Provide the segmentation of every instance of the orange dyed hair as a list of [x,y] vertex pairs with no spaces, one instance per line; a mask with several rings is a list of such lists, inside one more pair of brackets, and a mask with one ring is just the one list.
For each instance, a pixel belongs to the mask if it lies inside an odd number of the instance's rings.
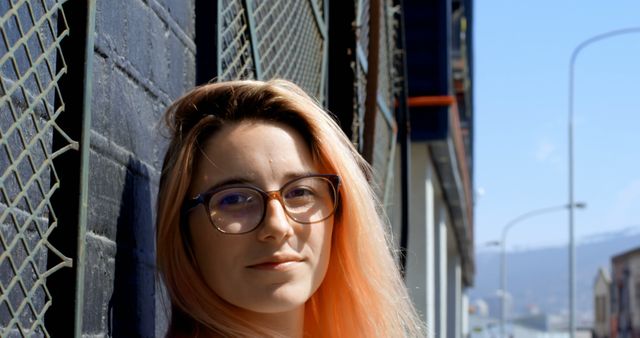
[[170,295],[172,311],[168,337],[194,336],[207,331],[223,336],[273,336],[277,334],[247,321],[233,311],[233,307],[221,299],[208,287],[192,258],[188,235],[181,231],[181,203],[185,200],[192,174],[199,157],[198,146],[225,124],[248,119],[280,122],[295,128],[306,139],[316,162],[341,177],[340,205],[335,217],[329,266],[321,286],[306,303],[304,330],[307,337],[415,337],[424,335],[423,327],[412,305],[392,254],[386,226],[378,212],[376,197],[366,179],[371,169],[344,134],[334,119],[296,85],[283,80],[274,80],[269,82],[237,81],[209,84],[195,88],[170,106],[165,116],[172,137],[163,164],[158,195],[157,232],[157,266]]

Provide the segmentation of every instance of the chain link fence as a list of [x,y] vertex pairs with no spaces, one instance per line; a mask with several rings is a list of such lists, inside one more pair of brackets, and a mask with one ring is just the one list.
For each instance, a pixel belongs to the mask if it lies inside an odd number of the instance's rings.
[[[56,215],[51,205],[51,197],[59,187],[58,174],[51,161],[57,156],[72,149],[78,149],[78,144],[67,136],[55,122],[64,109],[58,82],[67,70],[60,48],[60,43],[69,33],[62,8],[63,0],[17,1],[1,0],[0,5],[0,138],[0,337],[30,336],[49,336],[44,324],[44,316],[52,301],[46,282],[46,277],[63,267],[70,267],[72,262],[49,243],[48,238],[58,225]],[[56,132],[67,140],[68,144],[54,152],[51,143]]]

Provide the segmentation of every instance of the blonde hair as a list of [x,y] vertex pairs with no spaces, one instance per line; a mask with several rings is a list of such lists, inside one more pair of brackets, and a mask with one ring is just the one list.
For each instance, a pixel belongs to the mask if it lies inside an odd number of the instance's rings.
[[328,270],[320,287],[305,304],[304,336],[341,337],[380,337],[423,336],[423,326],[411,303],[390,248],[386,226],[378,212],[376,198],[366,178],[370,173],[370,167],[353,146],[333,118],[297,86],[284,80],[274,80],[269,82],[237,81],[209,84],[195,88],[170,106],[165,116],[171,134],[171,141],[164,160],[158,195],[157,234],[157,266],[170,295],[172,307],[171,321],[168,336],[172,337],[197,335],[201,331],[209,331],[224,336],[272,336],[277,334],[249,322],[233,311],[233,306],[220,299],[206,284],[192,256],[189,236],[181,228],[181,203],[186,197],[193,169],[199,157],[198,146],[225,124],[248,119],[280,122],[295,128],[307,141],[315,160],[341,177],[340,205],[336,215]]

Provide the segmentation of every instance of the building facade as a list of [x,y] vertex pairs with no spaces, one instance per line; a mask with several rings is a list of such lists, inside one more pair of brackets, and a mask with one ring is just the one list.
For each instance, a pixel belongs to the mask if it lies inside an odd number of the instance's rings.
[[610,299],[611,285],[612,287],[611,279],[607,270],[600,268],[594,284],[594,325],[593,330],[595,338],[609,338],[611,329],[610,312],[610,308],[611,304]]
[[468,301],[465,290],[473,284],[474,273],[472,172],[473,158],[472,137],[473,133],[472,84],[472,1],[405,1],[408,83],[408,96],[411,157],[411,192],[409,234],[407,257],[407,283],[416,304],[427,323],[432,323],[431,337],[461,337],[468,335]]
[[610,308],[611,332],[610,337],[615,338],[633,338],[640,337],[640,247],[613,257],[611,261],[612,271],[610,295]]
[[162,336],[168,322],[168,302],[155,273],[155,201],[166,142],[159,121],[168,104],[195,85],[220,80],[285,78],[297,83],[337,116],[345,132],[374,168],[372,182],[391,222],[389,232],[398,247],[398,257],[412,298],[431,330],[430,337],[464,337],[468,303],[464,289],[473,284],[473,147],[471,1],[443,0],[429,2],[392,0],[335,1],[331,0],[269,1],[241,0],[122,0],[117,2],[70,0],[24,0],[0,4],[0,92],[0,336],[96,336],[147,337]]
[[594,289],[594,325],[593,332],[595,337],[628,338],[640,337],[640,247],[619,254],[611,258],[611,273],[603,269],[599,270],[595,280]]

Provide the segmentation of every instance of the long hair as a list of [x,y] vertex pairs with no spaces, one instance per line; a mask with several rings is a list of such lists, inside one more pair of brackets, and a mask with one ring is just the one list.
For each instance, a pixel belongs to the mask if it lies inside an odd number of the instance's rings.
[[207,286],[192,255],[189,235],[181,231],[181,203],[185,200],[194,169],[199,159],[199,146],[224,125],[245,120],[259,120],[283,123],[297,129],[307,142],[315,161],[341,177],[340,204],[335,216],[329,265],[326,275],[319,288],[305,304],[304,336],[341,337],[380,337],[423,336],[423,326],[411,303],[397,266],[393,258],[387,228],[380,215],[376,197],[366,178],[371,172],[371,167],[360,155],[332,117],[295,84],[282,80],[274,80],[269,82],[239,81],[208,84],[194,89],[172,104],[167,110],[165,118],[171,134],[171,140],[163,164],[158,195],[157,232],[157,266],[169,293],[172,311],[168,337],[193,336],[205,330],[224,336],[272,336],[277,334],[249,322],[234,312],[232,306],[220,298]]

